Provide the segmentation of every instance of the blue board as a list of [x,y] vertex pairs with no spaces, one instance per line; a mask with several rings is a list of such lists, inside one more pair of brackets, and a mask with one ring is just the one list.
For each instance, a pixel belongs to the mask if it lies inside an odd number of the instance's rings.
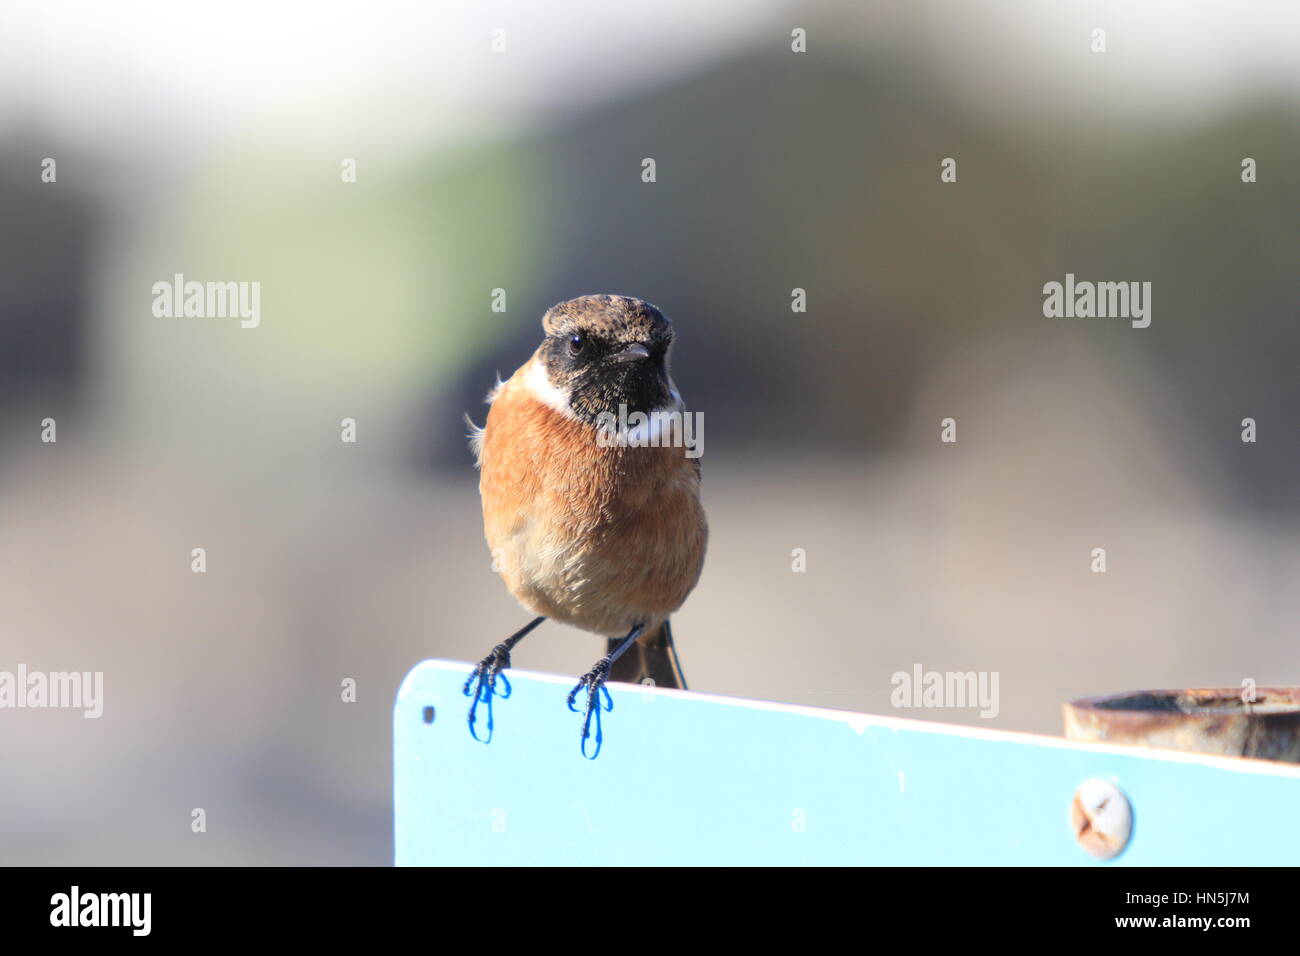
[[[395,852],[397,865],[656,864],[1294,865],[1300,861],[1300,766],[1072,742],[1063,739],[625,685],[611,685],[614,710],[604,715],[605,744],[597,760],[579,754],[579,718],[564,705],[574,678],[508,670],[513,694],[494,704],[495,735],[487,746],[470,738],[462,687],[471,668],[459,662],[425,661],[409,673],[399,692],[395,710]],[[1094,860],[1075,842],[1068,811],[1077,786],[1091,776],[1113,780],[1133,805],[1133,832],[1125,851],[1107,864]]]

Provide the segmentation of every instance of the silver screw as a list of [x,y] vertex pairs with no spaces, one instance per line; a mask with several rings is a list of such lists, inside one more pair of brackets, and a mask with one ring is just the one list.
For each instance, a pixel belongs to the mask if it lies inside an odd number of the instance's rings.
[[1100,859],[1111,859],[1123,851],[1130,838],[1132,827],[1132,809],[1124,792],[1111,781],[1100,778],[1090,778],[1082,783],[1076,791],[1070,810],[1070,823],[1077,842],[1091,855]]

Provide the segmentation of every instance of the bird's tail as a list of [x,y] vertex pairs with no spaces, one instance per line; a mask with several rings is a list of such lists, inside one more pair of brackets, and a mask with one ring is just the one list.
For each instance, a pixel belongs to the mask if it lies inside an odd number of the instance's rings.
[[[644,683],[653,682],[655,686],[686,689],[686,683],[676,651],[669,622],[667,619],[657,628],[642,635],[613,665],[609,677],[613,682]],[[622,638],[609,638],[608,650],[611,654],[621,642]]]

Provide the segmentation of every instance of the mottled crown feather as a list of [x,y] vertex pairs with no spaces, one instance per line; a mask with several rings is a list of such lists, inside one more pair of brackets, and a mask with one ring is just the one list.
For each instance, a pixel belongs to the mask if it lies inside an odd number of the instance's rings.
[[542,319],[543,327],[547,335],[562,335],[579,330],[599,335],[611,341],[649,341],[671,336],[672,324],[657,307],[641,299],[628,296],[602,294],[581,296],[558,303],[547,310]]

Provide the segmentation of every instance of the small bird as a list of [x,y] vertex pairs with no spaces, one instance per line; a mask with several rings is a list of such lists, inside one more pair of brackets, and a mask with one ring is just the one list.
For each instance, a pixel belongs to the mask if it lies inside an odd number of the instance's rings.
[[[605,681],[652,682],[659,686],[686,687],[668,623],[700,579],[707,541],[707,525],[699,494],[701,474],[698,453],[656,425],[687,414],[668,367],[674,327],[658,308],[636,297],[590,294],[562,302],[547,310],[541,322],[546,336],[529,361],[490,393],[486,425],[469,436],[479,467],[485,538],[508,590],[536,619],[496,647],[476,666],[464,688],[473,698],[468,720],[474,737],[477,705],[486,701],[488,740],[492,731],[491,700],[500,679],[509,697],[509,683],[500,672],[510,666],[513,647],[547,618],[607,637],[607,653],[579,681],[567,698],[571,710],[580,691],[587,689],[580,745],[585,756],[595,714],[595,756],[601,745],[600,709],[613,709]],[[650,423],[640,428],[625,427],[628,419]]]

